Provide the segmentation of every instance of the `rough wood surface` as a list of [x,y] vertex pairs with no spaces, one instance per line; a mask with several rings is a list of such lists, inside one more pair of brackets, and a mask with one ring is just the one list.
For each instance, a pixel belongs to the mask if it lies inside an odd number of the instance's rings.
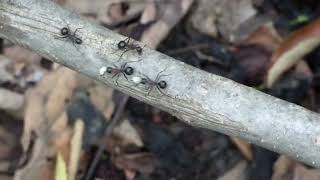
[[[117,51],[117,43],[126,38],[118,34],[78,16],[60,7],[51,1],[45,0],[0,0],[0,36],[35,52],[54,61],[115,88],[131,96],[170,113],[192,126],[209,129],[245,139],[250,142],[289,156],[313,166],[320,167],[320,116],[304,108],[270,96],[256,90],[234,82],[228,79],[211,74],[185,64],[163,54],[145,47],[141,56],[134,51],[130,51],[124,54],[123,58],[119,60],[121,50]],[[122,77],[119,78],[119,85],[117,86],[109,75],[99,76],[99,69],[104,66],[119,65],[126,61],[135,61],[140,59],[141,61],[129,64],[136,70],[134,76],[141,76],[146,75],[153,79],[161,71],[165,69],[164,74],[169,74],[162,79],[168,82],[168,87],[163,90],[168,96],[163,95],[155,89],[148,95],[143,85],[136,86],[131,82]],[[69,41],[54,38],[60,34],[60,29],[68,25],[73,32],[76,28],[84,28],[78,31],[78,36],[82,38],[84,44],[74,45]]]

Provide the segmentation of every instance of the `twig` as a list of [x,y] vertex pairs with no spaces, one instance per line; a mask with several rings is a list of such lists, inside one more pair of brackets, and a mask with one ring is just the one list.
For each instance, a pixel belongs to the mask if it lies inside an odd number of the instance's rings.
[[[211,74],[185,64],[163,54],[145,47],[141,55],[131,52],[126,53],[120,61],[118,53],[111,54],[117,47],[117,43],[126,38],[92,22],[82,19],[78,16],[67,11],[51,1],[46,0],[0,0],[0,37],[7,39],[31,50],[53,61],[61,64],[101,82],[111,86],[126,94],[166,111],[184,121],[192,126],[204,128],[220,132],[229,135],[239,137],[253,143],[294,158],[316,167],[320,167],[320,116],[304,108],[270,96],[222,77]],[[140,76],[144,74],[151,78],[156,77],[157,73],[167,67],[166,74],[172,74],[164,78],[168,85],[164,92],[171,97],[164,96],[157,91],[152,91],[148,96],[143,85],[135,86],[132,82],[120,77],[118,82],[120,86],[116,86],[108,75],[102,76],[98,73],[101,67],[110,67],[114,63],[121,63],[125,61],[134,61],[139,59],[143,60],[131,65],[135,70],[134,76]],[[71,28],[84,27],[79,35],[83,39],[83,43],[76,48],[71,43],[54,39],[54,35],[59,34],[65,20]]]
[[123,111],[130,96],[124,95],[121,100],[119,106],[116,111],[110,123],[106,129],[104,133],[104,137],[102,138],[97,151],[92,162],[90,166],[87,174],[85,180],[91,180],[94,174],[94,172],[101,157],[107,141],[112,133],[113,130],[115,126],[119,124],[121,117]]
[[201,49],[205,49],[209,48],[209,44],[205,43],[201,44],[199,44],[187,46],[182,48],[174,49],[167,52],[166,53],[166,54],[171,55],[175,55],[188,52],[189,51],[193,51]]

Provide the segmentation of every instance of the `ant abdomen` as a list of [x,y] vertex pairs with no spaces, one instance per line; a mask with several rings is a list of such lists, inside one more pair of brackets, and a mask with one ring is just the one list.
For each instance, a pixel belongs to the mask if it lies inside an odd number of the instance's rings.
[[158,82],[158,84],[159,88],[164,89],[168,86],[167,85],[166,81],[162,81]]
[[68,35],[69,33],[69,29],[65,27],[60,30],[62,36],[63,35]]
[[126,73],[124,74],[131,75],[134,73],[134,69],[131,67],[126,67],[124,72]]

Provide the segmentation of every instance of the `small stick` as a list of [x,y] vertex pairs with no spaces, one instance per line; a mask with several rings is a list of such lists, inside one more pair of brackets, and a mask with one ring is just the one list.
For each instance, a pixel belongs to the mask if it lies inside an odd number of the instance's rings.
[[97,165],[102,155],[104,148],[105,148],[107,139],[109,138],[112,133],[113,128],[120,122],[120,118],[124,109],[129,98],[129,96],[128,95],[124,95],[122,98],[122,99],[110,123],[106,129],[104,133],[104,137],[102,138],[97,151],[93,160],[86,175],[85,180],[89,180],[92,179],[93,176]]

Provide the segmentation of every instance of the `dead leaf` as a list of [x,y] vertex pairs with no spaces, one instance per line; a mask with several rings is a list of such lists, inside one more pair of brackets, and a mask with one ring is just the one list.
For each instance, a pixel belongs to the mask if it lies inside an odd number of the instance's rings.
[[297,64],[298,61],[301,61],[304,56],[309,53],[320,45],[320,40],[317,35],[320,24],[320,18],[311,23],[291,33],[279,46],[272,56],[272,64],[268,71],[266,79],[266,84],[269,88],[279,79],[282,74]]
[[113,89],[101,83],[97,82],[96,82],[89,87],[88,86],[88,91],[90,94],[90,99],[97,109],[101,111],[107,119],[111,119],[112,114],[114,110],[115,106],[112,100]]
[[[4,55],[15,62],[19,64],[19,63],[24,63],[28,65],[33,64],[35,65],[39,65],[40,64],[41,56],[40,56],[37,54],[19,46],[12,46],[4,49]],[[22,69],[18,67],[17,67],[17,69]],[[20,64],[22,65],[24,64]]]
[[239,162],[236,166],[235,164],[235,167],[228,171],[221,177],[218,178],[218,180],[245,180],[247,179],[245,169],[246,171],[246,169],[248,165],[245,161],[243,161]]
[[238,29],[240,25],[250,18],[256,14],[256,10],[253,7],[251,0],[224,1],[218,0],[200,0],[196,9],[193,13],[191,18],[191,22],[194,28],[203,33],[215,37],[220,33],[227,40],[232,42],[235,38],[234,35],[234,31]]
[[142,14],[140,21],[141,24],[146,24],[155,20],[156,20],[157,12],[156,5],[154,1],[148,1],[146,4],[146,6]]
[[158,4],[159,8],[158,10],[160,15],[159,14],[159,19],[147,30],[144,32],[141,38],[141,41],[148,45],[148,46],[152,48],[156,48],[161,41],[167,36],[169,32],[182,18],[187,12],[191,6],[193,2],[193,0],[178,0],[174,1],[165,1]]
[[47,103],[45,109],[46,107],[46,116],[50,123],[51,122],[57,119],[65,109],[67,101],[70,100],[74,90],[76,87],[76,77],[77,73],[67,68],[60,68],[57,73],[61,73],[58,78],[54,88],[52,90],[48,97]]
[[75,12],[88,16],[95,18],[98,21],[103,23],[104,24],[111,24],[124,21],[127,19],[130,19],[130,17],[135,16],[143,11],[145,7],[145,0],[137,1],[127,1],[128,9],[127,8],[125,12],[123,12],[123,8],[121,4],[122,0],[107,0],[109,1],[101,0],[66,0],[65,6],[70,8],[74,10]]
[[[30,155],[30,159],[23,168],[16,173],[15,178],[20,179],[23,177],[24,180],[33,179],[31,180],[44,179],[49,179],[47,178],[43,178],[44,174],[49,174],[53,172],[52,169],[51,164],[47,162],[47,158],[51,156],[58,150],[66,157],[68,158],[70,133],[67,128],[61,129],[52,129],[58,131],[56,132],[51,130],[52,123],[59,119],[63,120],[58,121],[61,125],[61,121],[66,121],[63,115],[64,113],[64,104],[68,95],[72,96],[70,90],[65,87],[74,89],[75,83],[74,73],[64,67],[61,67],[46,76],[36,87],[29,90],[26,96],[26,110],[25,115],[24,130],[22,138],[22,144],[26,153],[31,141],[31,137],[32,132],[36,132],[38,138],[35,141],[34,149]],[[59,133],[59,139],[53,142],[52,141]],[[62,108],[60,107],[55,107],[55,105],[63,106]],[[25,175],[31,171],[33,172],[29,175]],[[64,92],[56,92],[60,90]],[[50,103],[56,103],[51,105]],[[53,175],[49,176],[53,178]]]
[[4,49],[4,55],[8,57],[11,61],[9,65],[7,66],[7,70],[15,77],[16,81],[16,82],[20,87],[25,88],[27,84],[27,83],[32,82],[32,83],[37,82],[42,79],[42,78],[46,72],[46,70],[42,68],[40,63],[41,59],[41,57],[37,54],[21,47],[17,46],[13,46]]
[[117,167],[121,169],[126,169],[131,170],[138,171],[146,175],[152,173],[155,167],[159,166],[159,163],[155,157],[150,153],[137,153],[139,154],[134,154],[120,155],[116,157],[115,156],[114,162]]
[[247,160],[251,161],[253,159],[253,155],[251,147],[251,145],[245,141],[241,139],[233,137],[231,137],[231,141],[236,145],[242,154],[246,159]]
[[108,13],[110,17],[111,18],[115,21],[119,21],[122,17],[123,19],[123,16],[122,7],[120,3],[114,3],[109,6],[109,10],[108,12],[110,13]]
[[282,39],[281,39],[279,35],[274,28],[273,24],[269,23],[266,24],[260,27],[255,31],[251,34],[250,33],[249,37],[242,42],[244,44],[249,45],[253,44],[254,45],[259,45],[265,48],[269,51],[271,52],[275,50],[279,45]]
[[1,118],[0,135],[0,171],[3,172],[12,172],[14,166],[15,168],[19,161],[19,158],[22,152],[22,148],[20,145],[19,138],[18,136],[20,132],[17,132],[18,127],[17,129],[18,124],[13,124],[15,125],[14,129],[6,127],[6,124],[9,122],[4,122],[4,120],[10,121],[12,119],[7,119]]
[[0,109],[4,110],[4,111],[8,112],[16,117],[22,120],[24,108],[24,96],[20,94],[4,89],[0,88]]
[[230,75],[230,78],[236,81],[244,84],[250,86],[257,86],[264,82],[263,81],[266,75],[268,66],[270,63],[271,51],[270,53],[267,49],[260,45],[246,45],[242,46],[238,46],[236,50],[234,50],[234,56],[237,61],[232,67]]
[[11,60],[4,56],[0,55],[0,82],[9,82],[14,83],[15,79],[12,73],[10,73],[7,69],[7,68],[12,62]]
[[305,167],[305,166],[298,164],[300,165],[297,165],[294,172],[294,176],[293,180],[319,180],[320,178],[320,170],[318,169],[311,169]]
[[114,135],[119,137],[122,140],[118,143],[124,146],[132,144],[137,146],[138,147],[142,147],[143,145],[142,139],[137,131],[131,124],[128,120],[124,120],[120,125],[114,128],[113,133]]
[[125,173],[126,180],[134,180],[137,173],[134,171],[128,170],[124,170],[124,175]]
[[291,160],[283,155],[278,158],[278,159],[274,165],[274,172],[272,178],[272,180],[319,180],[320,178],[320,170],[318,169],[308,168],[298,162]]

